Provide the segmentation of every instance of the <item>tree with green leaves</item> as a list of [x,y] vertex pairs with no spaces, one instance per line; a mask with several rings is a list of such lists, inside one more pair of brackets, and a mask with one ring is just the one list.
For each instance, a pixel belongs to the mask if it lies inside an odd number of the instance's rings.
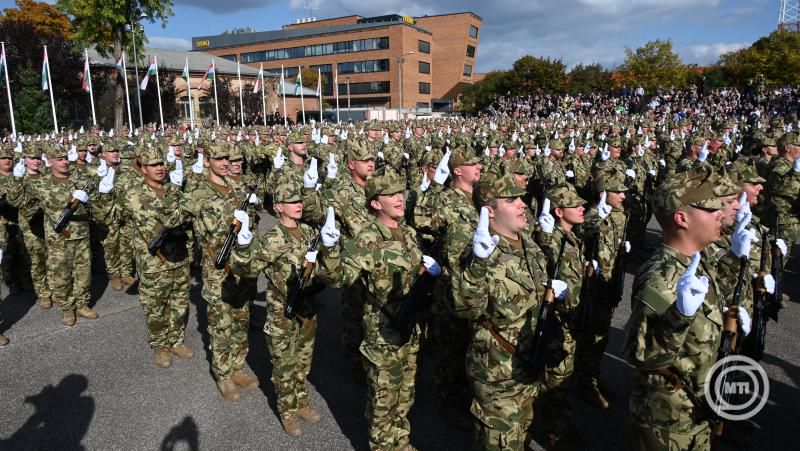
[[782,29],[772,33],[768,36],[759,39],[749,47],[722,55],[720,62],[733,83],[741,86],[746,84],[749,80],[754,80],[763,75],[767,86],[782,86],[797,85],[800,81],[800,32]]
[[513,89],[512,93],[519,95],[531,95],[539,92],[558,93],[564,92],[566,85],[566,67],[561,60],[535,57],[530,55],[525,55],[514,62],[511,70],[508,75],[510,83]]
[[648,43],[634,50],[627,47],[625,51],[626,57],[625,61],[617,70],[620,74],[618,82],[629,86],[640,86],[651,92],[660,86],[667,88],[671,87],[682,88],[686,86],[687,80],[687,67],[682,63],[678,54],[673,51],[672,41],[668,40],[659,40],[649,41]]
[[[83,47],[95,46],[100,54],[107,57],[112,56],[116,61],[125,50],[129,55],[129,69],[136,62],[141,62],[146,37],[140,29],[140,20],[147,20],[153,23],[160,21],[164,28],[169,17],[173,15],[171,0],[114,0],[58,0],[57,7],[71,17],[74,30],[70,38]],[[123,123],[124,89],[122,83],[122,79],[118,77],[115,96],[115,128],[121,128]],[[133,39],[136,39],[137,56],[132,55]],[[132,32],[125,28],[132,27]]]
[[569,92],[574,95],[595,92],[607,92],[611,90],[613,86],[611,73],[599,64],[592,64],[588,65],[578,64],[569,72],[568,76]]
[[461,98],[461,108],[468,113],[475,114],[489,106],[494,101],[510,89],[510,78],[507,71],[491,71],[486,74],[482,80],[466,87]]

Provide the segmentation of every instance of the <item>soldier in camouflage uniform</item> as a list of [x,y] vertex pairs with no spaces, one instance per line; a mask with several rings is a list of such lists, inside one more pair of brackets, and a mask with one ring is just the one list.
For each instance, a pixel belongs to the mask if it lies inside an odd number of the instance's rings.
[[766,223],[773,231],[776,223],[780,225],[782,239],[789,245],[788,254],[784,259],[784,263],[788,262],[788,257],[791,253],[791,249],[800,234],[800,135],[790,131],[780,138],[778,145],[780,154],[770,162],[766,188],[766,202],[769,212],[764,219]]
[[286,315],[287,301],[306,263],[313,265],[316,257],[316,251],[309,251],[309,244],[317,237],[317,231],[300,222],[303,206],[299,187],[286,184],[277,186],[274,199],[278,222],[270,231],[256,239],[252,245],[241,239],[231,258],[234,271],[243,275],[254,275],[263,271],[267,279],[267,319],[264,330],[272,365],[272,381],[276,391],[277,407],[284,430],[291,436],[298,437],[302,434],[298,417],[313,424],[320,420],[320,415],[309,403],[309,396],[305,382],[310,371],[317,323],[309,295],[314,274],[310,274],[303,296],[296,308],[297,317],[291,318]]
[[[710,450],[710,430],[708,422],[697,414],[685,391],[689,388],[702,397],[706,373],[715,361],[721,338],[723,300],[719,294],[715,270],[700,256],[703,248],[719,238],[722,227],[722,203],[713,193],[713,178],[709,170],[702,168],[676,176],[658,187],[654,201],[655,215],[664,232],[664,245],[640,269],[634,281],[632,299],[632,314],[626,326],[625,357],[634,367],[634,380],[630,403],[634,449]],[[674,387],[664,375],[665,371],[679,372],[691,385],[682,390]]]
[[239,297],[240,284],[238,278],[225,267],[220,269],[215,268],[215,259],[222,246],[232,220],[233,211],[245,193],[241,188],[227,180],[230,150],[230,143],[214,143],[205,149],[203,164],[208,172],[208,177],[192,191],[185,194],[182,208],[185,213],[192,217],[196,236],[203,251],[202,267],[203,283],[202,295],[207,303],[208,328],[212,358],[211,366],[220,392],[225,400],[237,400],[241,397],[237,386],[246,389],[258,388],[258,380],[244,371],[245,359],[249,349],[248,338],[249,304]]
[[370,450],[414,450],[410,443],[410,426],[407,416],[414,402],[417,355],[419,348],[419,326],[413,321],[411,331],[400,331],[397,322],[398,311],[405,303],[414,279],[424,270],[434,277],[441,273],[441,268],[433,258],[423,255],[414,230],[403,224],[405,183],[388,175],[371,177],[367,182],[365,194],[374,218],[354,240],[345,242],[341,250],[336,244],[339,232],[332,232],[334,221],[328,221],[322,231],[323,248],[320,252],[318,277],[337,286],[349,286],[360,280],[368,290],[363,312],[364,338],[360,348],[367,374],[368,386],[367,419],[369,424]]

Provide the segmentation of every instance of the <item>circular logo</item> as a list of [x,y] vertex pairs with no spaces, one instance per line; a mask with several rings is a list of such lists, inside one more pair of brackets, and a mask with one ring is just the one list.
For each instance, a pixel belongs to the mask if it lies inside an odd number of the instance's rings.
[[761,411],[766,404],[769,397],[770,386],[766,372],[760,364],[751,358],[740,355],[731,355],[716,362],[706,376],[705,383],[706,390],[705,397],[711,409],[721,417],[728,420],[735,421],[745,420],[751,418]]

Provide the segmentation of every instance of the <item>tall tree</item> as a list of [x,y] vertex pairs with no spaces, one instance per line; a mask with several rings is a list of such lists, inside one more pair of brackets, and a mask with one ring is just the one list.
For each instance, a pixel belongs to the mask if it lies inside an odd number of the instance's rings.
[[579,64],[572,69],[568,75],[569,81],[569,92],[574,95],[582,93],[599,92],[607,92],[613,87],[611,73],[599,64],[595,64],[587,65]]
[[[146,39],[145,35],[140,29],[140,20],[146,20],[152,23],[160,21],[164,28],[169,17],[173,15],[171,0],[58,0],[57,7],[70,16],[75,30],[70,37],[83,46],[95,46],[100,54],[118,59],[124,50],[131,54],[133,39],[136,41],[137,54],[128,60],[132,63],[140,61]],[[115,128],[121,128],[123,121],[123,113],[124,91],[122,79],[118,77],[116,85],[115,102]],[[126,30],[126,26],[132,26],[131,32]]]
[[679,56],[674,51],[670,40],[657,40],[647,42],[644,46],[632,50],[627,47],[625,51],[626,57],[625,61],[618,69],[620,76],[619,81],[630,86],[640,86],[650,91],[654,90],[659,86],[666,88],[673,86],[677,88],[685,87],[687,80],[687,68],[681,61]]
[[738,85],[743,85],[761,75],[765,77],[766,85],[781,86],[797,85],[800,81],[800,32],[788,30],[778,30],[758,40],[749,47],[738,51],[728,53],[721,55],[721,63],[731,80]]
[[515,61],[509,74],[511,83],[515,91],[511,93],[522,95],[527,95],[539,92],[553,92],[558,93],[563,92],[566,87],[566,67],[561,60],[546,58],[542,58],[526,55]]
[[500,95],[504,94],[510,88],[510,81],[509,72],[505,71],[491,71],[486,74],[482,80],[474,84],[468,86],[464,91],[461,100],[461,106],[463,110],[471,114],[475,114],[487,107]]

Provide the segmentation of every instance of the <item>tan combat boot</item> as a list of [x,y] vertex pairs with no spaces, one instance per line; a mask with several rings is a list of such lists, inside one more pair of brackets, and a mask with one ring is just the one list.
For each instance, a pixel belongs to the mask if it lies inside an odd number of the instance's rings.
[[8,344],[9,343],[9,339],[5,336],[4,335],[0,335],[0,346],[4,346]]
[[231,380],[237,385],[242,388],[246,390],[254,389],[258,387],[259,383],[257,379],[253,376],[247,374],[241,370],[236,370],[232,375]]
[[94,320],[94,319],[98,318],[98,314],[92,309],[87,306],[83,306],[78,309],[77,309],[76,313],[79,317],[90,320]]
[[230,401],[236,401],[240,399],[240,394],[235,384],[230,377],[225,379],[217,380],[217,385],[220,392],[224,399]]
[[185,345],[186,344],[182,344],[171,348],[172,354],[176,355],[181,359],[186,360],[190,359],[194,356],[192,349]]
[[119,279],[122,284],[125,285],[130,286],[134,284],[135,282],[135,278],[131,276],[125,276]]
[[52,302],[50,298],[48,297],[43,297],[39,299],[38,298],[38,303],[41,309],[50,309],[52,306]]
[[296,415],[306,422],[311,423],[318,423],[321,418],[319,412],[313,408],[309,406],[310,407],[301,408],[296,411]]
[[63,324],[70,327],[75,325],[76,321],[76,314],[74,310],[63,311],[63,316],[62,320]]
[[284,430],[289,436],[297,438],[301,436],[302,432],[298,418],[293,415],[291,417],[281,420],[282,425]]
[[159,348],[154,350],[154,363],[158,366],[163,368],[167,368],[171,366],[172,362],[172,356],[169,350],[163,348]]
[[110,284],[113,290],[117,291],[121,291],[123,288],[123,284],[120,278],[115,278],[110,280]]

